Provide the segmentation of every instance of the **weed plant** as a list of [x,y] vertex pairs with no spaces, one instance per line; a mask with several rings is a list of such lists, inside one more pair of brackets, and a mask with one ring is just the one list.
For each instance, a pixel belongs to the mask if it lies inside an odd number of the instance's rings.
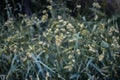
[[0,80],[119,80],[120,78],[120,43],[120,39],[117,22],[116,21],[117,17],[112,16],[114,17],[108,19],[100,17],[96,12],[94,17],[88,20],[87,20],[85,16],[80,16],[79,14],[77,18],[73,18],[73,17],[69,15],[69,11],[65,6],[58,4],[60,5],[55,5],[49,6],[50,10],[51,10],[52,18],[48,19],[46,14],[44,9],[44,11],[45,15],[43,15],[40,20],[34,13],[31,17],[27,17],[26,15],[20,15],[21,19],[16,21],[14,18],[10,18],[6,21],[2,20],[2,17],[0,20],[0,74]]

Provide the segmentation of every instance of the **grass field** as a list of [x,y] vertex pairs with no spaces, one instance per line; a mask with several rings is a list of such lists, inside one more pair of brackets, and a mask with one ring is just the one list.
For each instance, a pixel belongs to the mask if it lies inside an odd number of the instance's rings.
[[72,17],[69,13],[69,10],[65,9],[65,7],[61,7],[58,13],[56,10],[58,9],[54,8],[51,8],[49,5],[50,11],[51,9],[52,18],[48,18],[48,14],[44,11],[42,12],[46,13],[41,17],[41,19],[36,16],[36,14],[33,14],[30,18],[25,15],[18,15],[22,18],[17,20],[14,18],[9,18],[6,22],[1,15],[0,22],[0,80],[119,80],[120,78],[120,35],[118,30],[117,17],[115,16],[109,18],[103,17],[101,17],[100,14],[97,14],[97,10],[93,10],[93,14],[94,12],[95,16],[87,20],[86,16],[77,15],[79,16],[76,18]]

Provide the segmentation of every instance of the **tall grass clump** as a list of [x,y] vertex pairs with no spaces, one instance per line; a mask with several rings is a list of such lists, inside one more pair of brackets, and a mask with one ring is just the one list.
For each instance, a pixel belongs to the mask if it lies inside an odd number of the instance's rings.
[[22,19],[17,21],[13,18],[9,18],[7,21],[3,22],[1,20],[0,27],[0,80],[88,80],[86,79],[95,80],[116,80],[120,79],[120,44],[120,38],[118,29],[118,25],[116,21],[117,17],[112,16],[114,17],[108,19],[104,18],[100,18],[98,14],[96,12],[95,14],[96,16],[88,20],[87,20],[85,16],[78,16],[77,19],[70,16],[69,13],[69,9],[68,9],[61,4],[57,5],[57,2],[54,6],[52,2],[52,6],[49,6],[50,10],[51,10],[52,18],[47,18],[47,14],[44,9],[44,11],[45,15],[43,15],[40,20],[36,15],[32,15],[31,17],[27,17],[26,15],[19,15],[23,18]]

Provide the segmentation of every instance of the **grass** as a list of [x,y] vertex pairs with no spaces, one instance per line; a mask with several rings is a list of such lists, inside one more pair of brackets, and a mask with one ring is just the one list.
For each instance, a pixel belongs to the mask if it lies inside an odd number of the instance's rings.
[[80,16],[76,18],[78,19],[71,17],[66,11],[63,15],[62,12],[63,8],[60,9],[61,13],[57,13],[55,8],[54,10],[54,7],[51,11],[53,17],[49,19],[48,20],[45,16],[40,19],[35,15],[34,15],[29,18],[24,15],[22,15],[22,19],[17,21],[13,18],[7,19],[9,20],[2,22],[1,20],[0,27],[0,79],[3,80],[88,80],[86,79],[95,80],[116,80],[120,79],[120,62],[119,58],[120,56],[119,47],[120,49],[119,40],[120,42],[118,27],[116,20],[115,21],[116,17],[108,18],[110,19],[103,18],[99,18],[99,17],[96,13],[97,19],[96,17],[92,19],[88,20],[87,20],[85,16]]

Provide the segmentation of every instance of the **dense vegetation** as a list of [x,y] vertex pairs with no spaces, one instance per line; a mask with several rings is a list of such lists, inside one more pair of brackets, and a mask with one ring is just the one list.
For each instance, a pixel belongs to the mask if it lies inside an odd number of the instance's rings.
[[[102,12],[98,9],[100,5],[98,3],[94,3],[93,7],[89,9],[92,13],[93,14],[88,14],[82,15],[78,12],[79,13],[74,13],[78,16],[73,16],[72,17],[70,8],[67,8],[66,4],[64,2],[58,3],[59,2],[50,1],[50,5],[46,6],[46,8],[42,8],[40,13],[42,13],[40,16],[37,12],[39,8],[33,7],[34,10],[37,10],[30,16],[18,13],[20,14],[16,16],[17,17],[13,16],[11,17],[6,20],[3,18],[5,17],[0,15],[0,80],[119,80],[120,78],[120,41],[119,24],[118,19],[119,15],[113,15],[109,17],[107,16]],[[81,6],[77,4],[77,10],[80,10]],[[6,15],[14,15],[9,13],[9,14]],[[34,3],[32,4],[36,4],[38,3]]]

